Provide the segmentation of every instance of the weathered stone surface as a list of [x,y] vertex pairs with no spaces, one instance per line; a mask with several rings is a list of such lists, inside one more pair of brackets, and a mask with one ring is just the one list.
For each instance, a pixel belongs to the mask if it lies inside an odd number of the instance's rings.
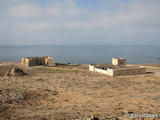
[[91,117],[87,119],[89,120],[99,120],[99,118],[95,116],[91,116]]
[[21,64],[28,67],[33,66],[55,66],[55,63],[54,58],[49,57],[51,56],[44,57],[46,56],[42,56],[40,57],[28,57],[22,58]]
[[27,75],[24,71],[19,68],[13,68],[4,75],[6,76],[22,76]]
[[89,65],[89,70],[92,71],[104,74],[111,76],[115,76],[126,75],[133,75],[142,74],[146,74],[146,68],[136,67],[125,67],[126,65],[126,59],[124,58],[113,58],[112,61],[112,65],[107,66],[103,66]]
[[123,67],[127,66],[126,65],[126,59],[124,58],[112,58],[112,65],[117,65]]

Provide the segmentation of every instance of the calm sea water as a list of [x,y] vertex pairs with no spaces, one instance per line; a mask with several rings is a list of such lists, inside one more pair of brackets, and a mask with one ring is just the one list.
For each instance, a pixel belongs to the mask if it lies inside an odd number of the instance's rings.
[[77,63],[81,64],[96,63],[111,63],[112,56],[113,57],[123,57],[127,58],[127,63],[134,63],[132,64],[141,63],[160,63],[160,60],[157,60],[157,58],[160,58],[160,46],[104,46],[100,45],[98,46],[0,46],[0,61],[21,61],[21,58],[27,56],[50,56],[54,57],[56,62],[63,63]]

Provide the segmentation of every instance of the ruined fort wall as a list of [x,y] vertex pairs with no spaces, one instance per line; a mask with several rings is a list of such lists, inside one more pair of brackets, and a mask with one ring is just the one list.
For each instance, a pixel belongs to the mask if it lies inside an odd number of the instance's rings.
[[112,65],[118,65],[118,59],[112,58]]
[[100,68],[90,65],[89,66],[89,70],[92,71],[100,73],[109,75],[110,76],[114,76],[127,75],[131,75],[142,74],[146,74],[146,68],[130,68],[116,69],[107,68],[107,70],[101,69],[101,66]]
[[107,71],[107,75],[111,76],[115,75],[113,73],[113,69],[109,69],[108,67]]
[[95,68],[106,70],[107,70],[107,66],[96,66]]
[[35,58],[33,59],[29,59],[29,66],[39,66],[43,65],[44,67],[45,63],[45,59],[43,58]]
[[55,66],[55,63],[53,58],[49,57],[25,57],[27,58],[22,58],[21,64],[25,65],[23,66],[29,66],[27,67],[32,66]]
[[124,58],[112,58],[112,65],[116,65],[125,67],[126,65],[126,59]]
[[45,58],[45,65],[48,66],[55,66],[55,62],[53,58]]
[[92,65],[89,65],[89,70],[92,71],[104,74],[108,75],[113,76],[113,70],[111,69],[106,69],[108,68],[102,69],[106,66],[99,66],[97,67],[96,65],[96,67]]
[[95,72],[102,73],[103,74],[107,74],[107,70],[99,69],[100,68],[95,68]]
[[21,64],[27,67],[28,65],[29,67],[29,59],[25,58],[22,58]]
[[146,68],[129,68],[127,69],[113,69],[113,76],[126,75],[132,75],[141,74],[145,74],[146,72]]
[[89,70],[91,71],[95,71],[95,67],[93,65],[89,65]]
[[125,67],[126,65],[126,59],[124,58],[112,58],[112,66],[102,66],[96,65],[98,66],[90,65],[89,66],[89,70],[92,71],[105,74],[112,76],[128,75],[144,74],[146,74],[146,68],[132,68],[134,67],[130,68],[132,67],[128,68],[130,67]]

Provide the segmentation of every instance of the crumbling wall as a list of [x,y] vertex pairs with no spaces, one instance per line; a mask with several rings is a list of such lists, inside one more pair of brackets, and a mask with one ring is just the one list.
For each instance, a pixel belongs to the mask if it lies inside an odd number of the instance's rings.
[[102,69],[103,70],[107,70],[107,66],[97,66],[94,68]]
[[109,69],[108,67],[107,71],[107,75],[111,76],[115,75],[113,73],[113,69]]
[[146,74],[146,68],[125,68],[127,69],[123,68],[125,69],[113,69],[113,76],[127,75],[131,75],[142,74]]
[[32,66],[55,66],[55,63],[53,58],[49,57],[25,57],[27,58],[22,58],[21,64],[25,65],[23,66],[29,66],[27,67]]
[[104,74],[111,76],[115,76],[126,75],[131,75],[142,74],[146,74],[146,68],[120,68],[118,69],[112,68],[102,69],[106,67],[104,66],[105,67],[99,66],[98,67],[96,66],[89,65],[89,70],[92,71]]
[[45,58],[45,65],[48,66],[55,66],[55,62],[53,58]]
[[95,72],[102,73],[103,74],[107,74],[107,70],[99,69],[100,68],[95,68]]
[[43,58],[30,58],[29,61],[29,66],[44,66],[45,64],[45,59]]
[[113,72],[112,69],[108,70],[109,69],[105,66],[96,66],[96,67],[92,65],[89,65],[89,70],[92,71],[100,73],[105,74],[112,76]]
[[89,65],[89,70],[91,71],[95,71],[95,67],[91,65]]
[[112,58],[112,65],[117,65],[123,67],[127,66],[126,65],[126,59],[124,58]]
[[21,64],[25,66],[29,66],[29,59],[26,58],[22,58],[21,63]]

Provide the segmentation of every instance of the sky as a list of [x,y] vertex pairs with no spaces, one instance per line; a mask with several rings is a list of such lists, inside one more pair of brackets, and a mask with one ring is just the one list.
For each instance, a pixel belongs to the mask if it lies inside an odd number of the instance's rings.
[[160,45],[160,0],[0,0],[0,45],[111,45]]

